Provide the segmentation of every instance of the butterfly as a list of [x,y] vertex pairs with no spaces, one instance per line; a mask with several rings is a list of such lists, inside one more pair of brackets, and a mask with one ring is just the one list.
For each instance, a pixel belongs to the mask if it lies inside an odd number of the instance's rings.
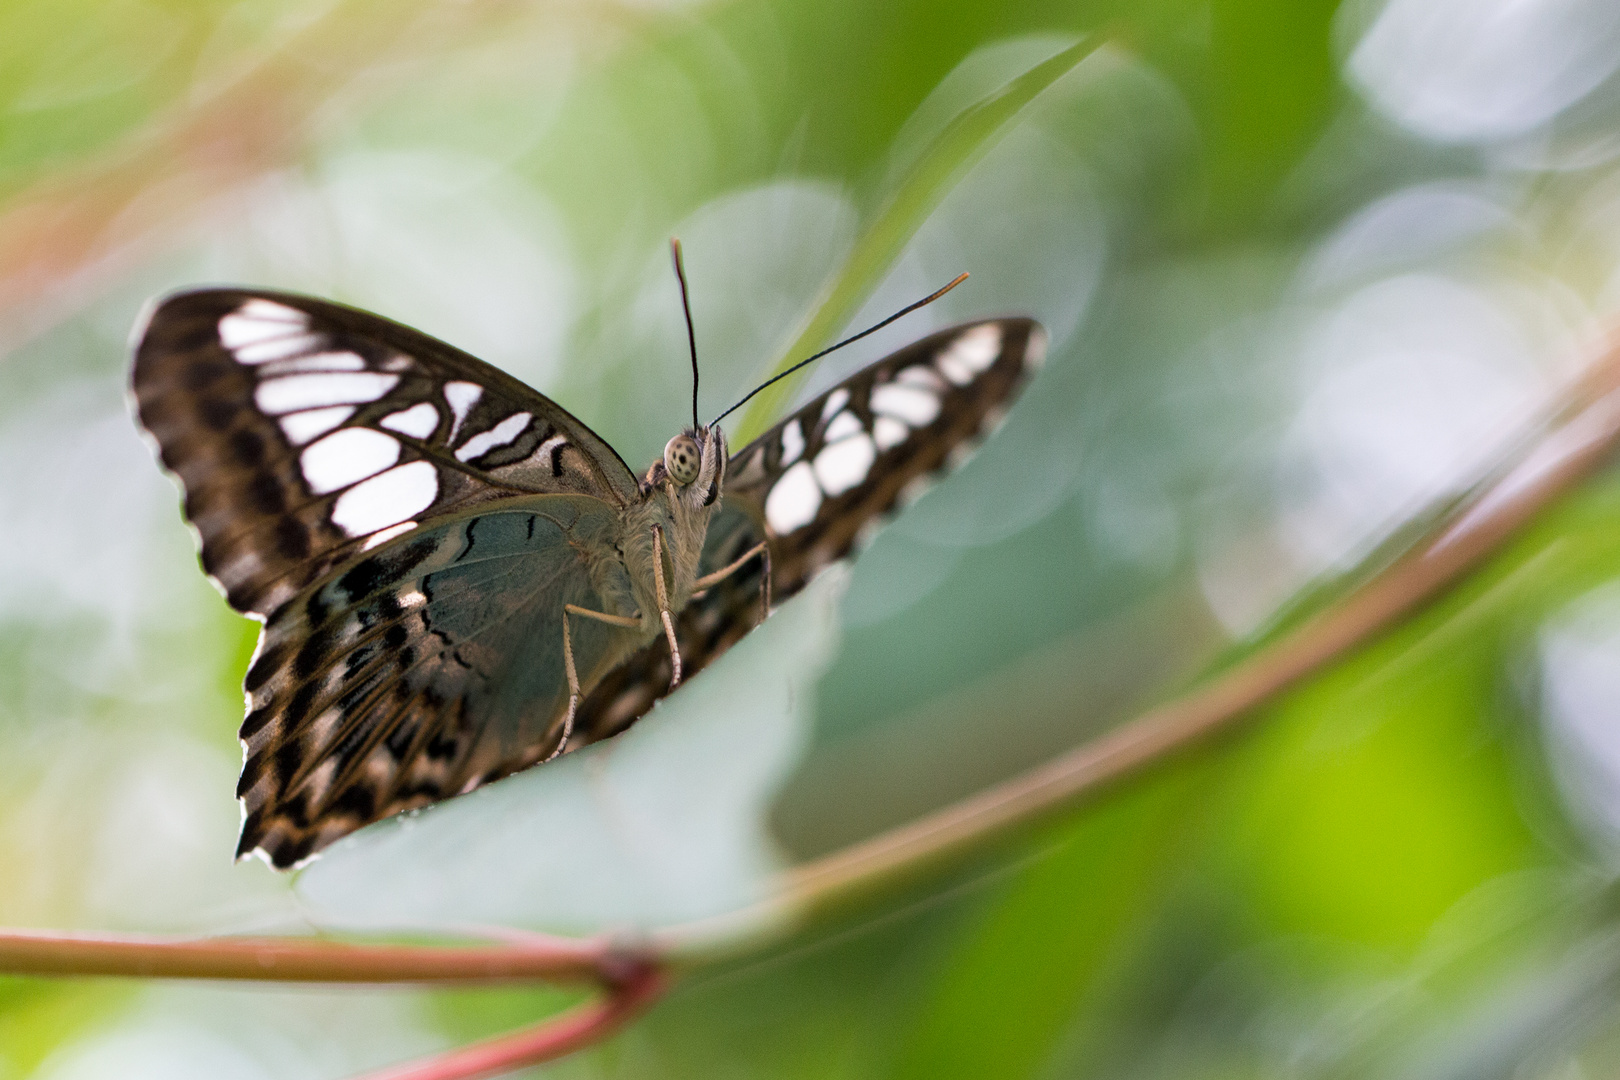
[[849,553],[870,528],[996,423],[1045,349],[1042,328],[1025,317],[979,321],[934,333],[856,373],[732,454],[718,422],[682,429],[640,476],[586,424],[517,379],[430,336],[372,313],[304,296],[255,289],[214,288],[176,293],[155,303],[139,331],[131,381],[139,419],[184,490],[184,513],[199,536],[202,566],[234,608],[264,624],[245,679],[244,765],[237,791],[244,814],[238,853],[290,868],[357,827],[464,792],[625,729],[682,679],[709,663],[827,565]]

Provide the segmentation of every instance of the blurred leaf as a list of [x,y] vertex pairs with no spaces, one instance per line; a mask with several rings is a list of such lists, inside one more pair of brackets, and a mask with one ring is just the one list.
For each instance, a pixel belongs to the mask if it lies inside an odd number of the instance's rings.
[[1338,0],[1221,0],[1211,6],[1211,151],[1212,223],[1219,232],[1249,227],[1268,233],[1279,223],[1265,219],[1268,210],[1275,210],[1279,186],[1312,141],[1320,137],[1341,92],[1333,63],[1330,31]]
[[1542,863],[1550,854],[1524,822],[1510,752],[1524,737],[1510,734],[1524,720],[1527,702],[1517,701],[1510,677],[1531,644],[1525,638],[1559,606],[1620,572],[1620,479],[1611,473],[1598,479],[1545,515],[1533,529],[1442,601],[1267,712],[1249,767],[1243,770],[1226,857],[1239,860],[1229,871],[1254,890],[1255,911],[1279,932],[1321,935],[1399,951],[1411,950],[1463,895],[1495,876]]
[[1177,840],[1188,801],[1203,784],[1183,769],[1175,776],[1158,778],[1052,831],[1035,846],[1038,852],[945,958],[892,1076],[903,1078],[1018,1076],[1035,1076],[1101,986],[1159,910],[1163,885],[1174,878],[1169,860],[1183,852]]
[[432,996],[432,1009],[447,1037],[458,1044],[488,1038],[538,1022],[543,1018],[559,1013],[585,999],[590,992],[543,986],[539,987],[488,987],[437,991]]
[[6,977],[0,979],[0,1076],[30,1076],[52,1049],[96,1024],[102,1023],[116,1011],[126,1007],[138,991],[132,983],[107,981],[71,982]]
[[[916,159],[886,197],[832,281],[827,294],[775,368],[779,372],[830,343],[831,336],[844,326],[891,268],[909,240],[969,166],[1007,133],[1013,120],[1046,89],[1100,48],[1099,38],[1073,44],[1035,66],[957,115],[917,154]],[[735,440],[740,446],[757,435],[785,411],[792,398],[795,381],[790,377],[760,393],[748,408]]]

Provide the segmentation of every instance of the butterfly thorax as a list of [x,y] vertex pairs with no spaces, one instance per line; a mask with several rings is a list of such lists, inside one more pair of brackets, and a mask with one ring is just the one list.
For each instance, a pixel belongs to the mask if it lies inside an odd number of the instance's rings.
[[[666,456],[650,465],[641,483],[641,500],[623,513],[620,548],[638,608],[649,636],[659,629],[658,575],[655,571],[655,554],[661,558],[667,609],[679,613],[692,597],[711,517],[719,508],[728,452],[723,432],[716,427],[698,433],[688,429],[683,435],[701,447],[695,470],[688,472],[690,482],[680,483],[683,462],[670,460],[671,450],[666,447]],[[681,435],[669,443],[675,447]]]

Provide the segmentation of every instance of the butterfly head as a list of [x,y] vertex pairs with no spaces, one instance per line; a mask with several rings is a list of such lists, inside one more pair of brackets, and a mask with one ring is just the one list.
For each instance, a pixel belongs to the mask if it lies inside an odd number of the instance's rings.
[[701,458],[702,450],[694,434],[683,431],[672,438],[666,445],[663,455],[665,470],[679,485],[686,486],[697,480],[701,470]]
[[655,461],[645,477],[644,488],[651,489],[661,487],[666,480],[673,483],[679,495],[702,506],[710,506],[718,498],[723,484],[728,449],[723,431],[717,424],[706,428],[686,428],[668,441],[661,460]]

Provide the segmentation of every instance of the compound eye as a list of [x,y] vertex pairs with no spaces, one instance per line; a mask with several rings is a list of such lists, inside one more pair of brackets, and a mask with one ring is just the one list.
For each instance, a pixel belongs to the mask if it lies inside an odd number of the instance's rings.
[[695,439],[685,434],[674,436],[667,444],[664,451],[664,461],[667,472],[682,486],[690,485],[698,478],[700,464],[700,449]]

